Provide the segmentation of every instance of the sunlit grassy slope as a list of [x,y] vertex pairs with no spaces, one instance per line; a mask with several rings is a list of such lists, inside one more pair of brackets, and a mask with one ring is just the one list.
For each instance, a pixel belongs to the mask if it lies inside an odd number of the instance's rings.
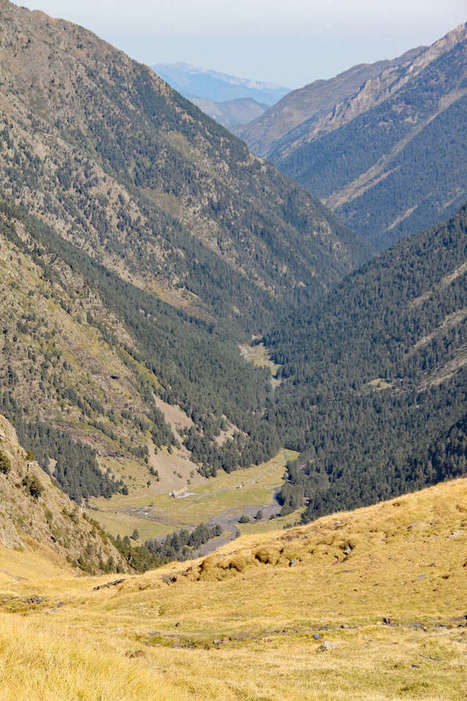
[[10,581],[0,578],[0,699],[82,699],[86,700],[167,699],[457,699],[464,697],[466,630],[466,571],[467,479],[461,479],[353,512],[334,514],[304,527],[242,537],[210,556],[190,563],[176,563],[140,576],[121,575],[124,581],[99,590],[94,587],[117,580],[116,574],[98,578],[58,576],[38,568],[35,578],[27,573],[23,561],[23,581],[14,580],[17,557],[0,552],[0,569],[10,571]]

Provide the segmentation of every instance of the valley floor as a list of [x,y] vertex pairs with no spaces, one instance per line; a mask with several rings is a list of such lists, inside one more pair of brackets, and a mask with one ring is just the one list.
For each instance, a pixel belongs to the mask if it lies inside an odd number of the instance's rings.
[[[143,487],[134,489],[127,495],[114,495],[111,499],[99,498],[90,500],[89,515],[99,522],[105,530],[113,535],[131,535],[134,529],[138,530],[141,542],[150,538],[162,537],[168,533],[185,528],[192,528],[202,523],[219,524],[223,530],[222,542],[227,542],[245,527],[237,523],[242,514],[254,521],[245,530],[258,532],[280,528],[286,522],[296,522],[298,513],[293,514],[287,519],[268,521],[270,515],[279,513],[280,507],[273,497],[282,483],[286,462],[298,456],[294,451],[282,450],[272,459],[254,467],[236,470],[229,474],[220,470],[215,477],[197,484],[189,483],[176,491],[183,495],[176,499],[167,492],[161,493],[157,482],[149,488]],[[255,522],[254,517],[260,509],[264,518]]]
[[466,582],[467,479],[461,479],[370,507],[326,517],[304,527],[240,537],[210,556],[187,563],[175,563],[139,576],[111,575],[96,578],[84,577],[62,570],[44,553],[0,550],[0,699],[55,701],[63,699],[103,700],[156,699],[391,699],[458,700],[465,694],[465,655],[467,643]]

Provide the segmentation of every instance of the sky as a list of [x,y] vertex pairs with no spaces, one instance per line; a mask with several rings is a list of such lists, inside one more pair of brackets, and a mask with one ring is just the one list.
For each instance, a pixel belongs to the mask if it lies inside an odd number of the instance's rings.
[[243,77],[272,82],[292,88],[302,86],[318,78],[328,78],[356,64],[394,57],[415,46],[430,44],[467,19],[467,0],[130,0],[16,0],[18,4],[76,22],[90,29],[134,58],[147,64],[183,61],[194,65]]

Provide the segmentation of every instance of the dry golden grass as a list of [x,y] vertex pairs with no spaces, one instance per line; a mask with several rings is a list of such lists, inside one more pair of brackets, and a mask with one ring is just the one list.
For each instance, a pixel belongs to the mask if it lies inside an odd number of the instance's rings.
[[[467,478],[440,485],[375,506],[325,517],[305,527],[241,537],[209,557],[189,563],[175,563],[140,576],[122,575],[125,582],[95,591],[93,587],[116,579],[116,575],[97,578],[64,576],[0,584],[0,699],[186,699],[327,699],[331,700],[460,699],[465,696],[466,570]],[[41,603],[27,603],[31,595],[45,597]],[[321,653],[323,639],[335,646]]]

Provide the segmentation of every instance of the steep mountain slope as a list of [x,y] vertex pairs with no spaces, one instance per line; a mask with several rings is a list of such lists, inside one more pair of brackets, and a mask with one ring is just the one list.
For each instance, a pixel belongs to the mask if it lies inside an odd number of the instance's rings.
[[[89,578],[40,578],[23,573],[23,581],[0,581],[0,670],[0,694],[6,699],[125,699],[270,699],[343,701],[385,699],[457,700],[465,696],[465,560],[467,501],[466,480],[457,480],[369,508],[331,515],[305,527],[238,539],[212,556],[186,564],[174,564],[141,576]],[[15,562],[7,563],[15,574]]]
[[303,451],[297,463],[291,465],[281,494],[286,511],[307,502],[304,520],[340,508],[358,506],[466,473],[465,439],[467,335],[466,331],[467,205],[447,223],[399,243],[346,279],[325,299],[313,308],[307,318],[301,315],[284,322],[279,331],[265,338],[275,361],[282,363],[282,384],[276,391],[272,413],[287,446]]
[[195,108],[147,68],[135,62],[82,28],[16,7],[6,0],[0,3],[2,144],[0,185],[6,193],[57,229],[59,233],[126,279],[206,318],[227,318],[241,328],[253,331],[274,314],[275,299],[293,300],[295,295],[313,296],[361,260],[361,250],[352,246],[353,237],[335,224],[324,209],[273,169],[250,155],[245,146]]
[[159,63],[152,66],[153,70],[186,98],[202,98],[217,102],[222,102],[245,98],[249,98],[258,102],[272,105],[289,92],[287,88],[270,83],[246,79],[210,70],[204,70],[185,63]]
[[[0,414],[0,492],[1,498],[0,521],[0,547],[24,552],[24,559],[28,558],[28,553],[40,553],[46,560],[67,569],[67,561],[87,572],[115,571],[116,566],[127,572],[128,567],[108,538],[90,522],[77,507],[63,493],[35,461],[34,457],[23,449],[18,442],[16,434],[10,423]],[[3,551],[0,555],[0,562],[7,556]]]
[[460,26],[407,62],[387,69],[375,78],[368,80],[355,95],[335,105],[329,112],[316,115],[285,135],[269,153],[270,160],[304,186],[317,194],[347,223],[379,248],[386,247],[403,236],[439,222],[454,213],[464,200],[467,189],[466,116],[467,84],[466,80],[467,24]]
[[238,98],[234,100],[221,102],[209,100],[205,98],[191,98],[191,101],[199,107],[204,112],[219,123],[229,129],[237,125],[241,125],[246,124],[265,112],[267,105],[256,101],[251,98]]
[[[180,457],[190,457],[210,475],[222,466],[227,469],[262,461],[279,448],[274,432],[262,419],[262,409],[271,390],[269,371],[255,368],[243,359],[235,341],[206,323],[186,315],[118,277],[37,220],[5,201],[0,202],[0,238],[3,263],[0,269],[0,281],[5,302],[1,311],[4,343],[0,356],[0,366],[4,389],[0,397],[3,411],[22,428],[21,440],[47,462],[47,456],[54,459],[64,436],[52,436],[44,424],[49,424],[97,450],[102,459],[116,458],[110,466],[127,484],[126,470],[140,485],[152,480],[147,471],[160,469],[154,452],[166,445],[171,453],[184,444]],[[95,454],[81,451],[72,462],[70,453],[76,452],[72,446],[68,452],[68,475],[63,475],[62,484],[73,498],[110,493],[123,486],[100,480],[95,484]],[[164,402],[181,407],[182,427],[176,432],[163,420]],[[224,441],[220,439],[221,430],[228,431]],[[166,469],[175,470],[169,459]],[[140,463],[136,473],[131,463]]]
[[414,59],[425,47],[420,47],[410,51],[395,59],[379,61],[372,64],[359,64],[328,80],[317,80],[299,89],[292,91],[284,97],[275,105],[269,108],[266,113],[245,126],[234,129],[234,133],[243,138],[252,151],[258,155],[267,158],[274,150],[277,142],[299,125],[320,113],[326,114],[338,103],[358,93],[363,84],[381,74],[386,69],[404,64]]
[[[57,462],[55,477],[73,499],[104,494],[108,496],[123,486],[105,478],[96,466],[96,459],[119,455],[129,461],[142,460],[140,480],[149,478],[143,460],[148,454],[148,446],[170,444],[174,439],[147,390],[147,369],[135,359],[135,343],[120,320],[104,303],[79,272],[77,265],[67,265],[56,251],[49,250],[34,236],[41,224],[29,220],[15,208],[0,200],[0,286],[2,301],[0,309],[0,326],[3,332],[0,350],[0,410],[14,421],[23,444],[32,450],[45,468],[51,459]],[[65,428],[73,441],[66,451]],[[93,448],[84,450],[83,440]]]
[[[0,368],[3,380],[2,406],[44,463],[54,457],[60,443],[68,445],[68,475],[60,468],[61,483],[74,498],[103,494],[151,481],[159,467],[153,452],[165,447],[183,461],[185,479],[198,465],[205,474],[262,461],[278,452],[277,438],[261,416],[271,387],[268,371],[255,368],[242,358],[237,344],[266,329],[285,308],[295,308],[323,293],[368,254],[366,244],[336,222],[326,209],[274,169],[252,156],[244,145],[175,92],[155,74],[81,28],[0,0],[0,234],[5,263],[0,272],[7,304],[1,310],[4,339]],[[179,406],[183,430],[166,424],[167,404]],[[96,461],[116,472],[115,480],[96,480]],[[44,448],[44,431],[54,445],[53,455]],[[178,467],[167,458],[171,473]]]

